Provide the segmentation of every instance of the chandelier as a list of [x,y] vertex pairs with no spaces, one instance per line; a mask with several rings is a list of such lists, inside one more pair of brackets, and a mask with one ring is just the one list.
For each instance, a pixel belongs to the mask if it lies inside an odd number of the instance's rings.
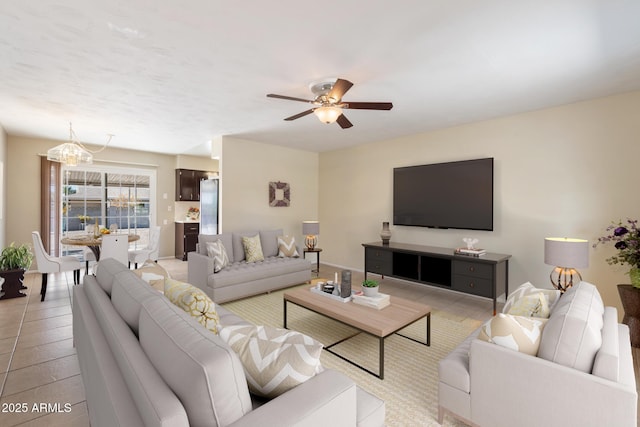
[[47,151],[47,158],[48,160],[62,163],[67,166],[74,166],[93,163],[93,155],[104,150],[110,142],[113,136],[112,134],[108,134],[108,139],[102,148],[94,151],[90,150],[81,143],[76,136],[72,128],[72,123],[70,123],[70,127],[69,142],[57,146],[52,148]]

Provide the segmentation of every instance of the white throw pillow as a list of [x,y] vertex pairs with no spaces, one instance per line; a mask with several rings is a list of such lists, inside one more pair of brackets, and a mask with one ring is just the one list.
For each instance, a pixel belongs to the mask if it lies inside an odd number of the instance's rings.
[[216,334],[218,333],[220,320],[215,307],[215,303],[200,289],[190,284],[171,279],[165,279],[165,283],[164,294],[171,302],[185,311],[207,329]]
[[482,326],[478,339],[489,342],[527,354],[536,356],[540,345],[543,328],[548,319],[532,318],[499,313]]
[[320,360],[323,345],[312,338],[298,332],[267,326],[241,325],[233,325],[222,327],[218,335],[228,343],[239,356],[244,368],[250,390],[256,395],[271,398],[276,397],[302,383],[322,371]]
[[529,282],[526,282],[514,290],[507,299],[502,311],[504,313],[509,313],[511,308],[520,298],[537,293],[542,293],[546,299],[550,311],[553,311],[555,305],[559,299],[561,292],[555,289],[547,289],[537,288]]
[[256,234],[255,236],[249,237],[241,237],[245,253],[245,258],[248,263],[262,261],[264,260],[264,256],[262,251],[260,235]]
[[278,248],[278,257],[292,257],[297,258],[300,256],[297,250],[296,244],[294,236],[280,236],[277,238]]
[[214,273],[218,272],[229,265],[229,259],[227,254],[226,249],[221,240],[217,240],[212,242],[206,242],[207,255],[213,259],[214,265]]
[[156,290],[160,292],[164,292],[164,283],[166,278],[171,278],[167,270],[158,264],[151,260],[146,260],[144,264],[137,269],[134,270],[134,273],[151,286]]
[[524,296],[519,299],[512,305],[507,314],[526,317],[549,318],[550,312],[547,299],[542,292],[536,292],[525,296]]

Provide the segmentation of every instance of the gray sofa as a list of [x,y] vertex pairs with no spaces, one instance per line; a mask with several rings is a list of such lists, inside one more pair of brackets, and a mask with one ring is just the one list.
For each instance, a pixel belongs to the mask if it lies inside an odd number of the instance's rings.
[[619,323],[615,307],[605,307],[595,286],[583,281],[567,291],[551,309],[550,316],[542,330],[537,357],[478,339],[481,327],[439,363],[439,423],[447,412],[473,425],[497,427],[506,426],[606,426],[637,426],[637,396],[628,326]]
[[[385,403],[357,387],[353,381],[336,371],[326,370],[300,385],[269,401],[253,399],[249,392],[240,359],[225,342],[202,326],[120,263],[112,259],[101,260],[96,276],[85,276],[83,284],[73,288],[73,334],[83,380],[91,427],[182,426],[379,426],[384,424]],[[221,325],[246,323],[243,319],[218,306]]]
[[[215,235],[199,235],[197,251],[188,253],[188,282],[200,288],[213,300],[217,303],[221,303],[311,281],[312,263],[302,258],[302,251],[298,247],[299,258],[278,257],[277,237],[283,235],[283,229],[276,230],[258,230],[239,232],[227,232]],[[227,252],[231,264],[215,274],[213,258],[207,256],[206,242],[221,240]],[[250,237],[259,234],[265,261],[246,263],[244,249],[242,243],[242,237]]]

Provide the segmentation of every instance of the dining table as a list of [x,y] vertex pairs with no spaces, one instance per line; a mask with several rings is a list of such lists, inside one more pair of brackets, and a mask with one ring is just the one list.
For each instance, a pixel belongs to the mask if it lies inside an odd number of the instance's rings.
[[[89,248],[93,253],[95,255],[96,261],[100,261],[100,255],[102,239],[102,235],[96,236],[86,234],[84,235],[74,235],[65,237],[61,239],[61,243],[65,245],[81,246],[85,246]],[[140,236],[136,234],[126,234],[128,238],[129,243],[139,240]],[[111,233],[109,234],[121,235],[125,235],[125,233]]]

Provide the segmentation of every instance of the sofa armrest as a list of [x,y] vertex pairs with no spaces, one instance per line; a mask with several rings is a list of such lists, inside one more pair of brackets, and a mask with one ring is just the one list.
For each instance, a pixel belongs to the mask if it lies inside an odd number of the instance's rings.
[[635,388],[539,358],[476,339],[472,341],[470,351],[471,416],[473,421],[479,425],[504,426],[538,426],[542,425],[555,426],[571,425],[590,426],[612,425],[621,426],[636,426],[637,394]]
[[194,252],[188,252],[188,283],[189,283],[205,291],[207,291],[209,276],[214,274],[214,263],[213,258]]
[[244,416],[239,420],[232,424],[233,427],[251,427],[259,425],[272,426],[355,426],[357,418],[356,384],[350,379],[337,371],[326,370],[302,384],[257,408]]

